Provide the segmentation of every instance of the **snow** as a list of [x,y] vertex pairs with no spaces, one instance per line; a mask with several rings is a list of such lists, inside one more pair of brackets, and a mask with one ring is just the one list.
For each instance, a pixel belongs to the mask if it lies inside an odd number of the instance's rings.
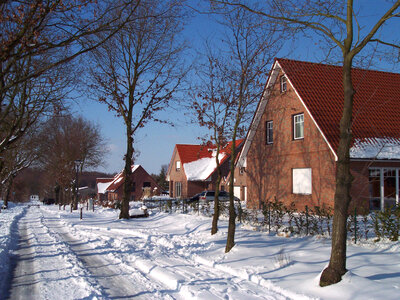
[[369,138],[365,139],[356,139],[353,145],[350,150],[350,158],[358,158],[369,159],[373,158],[380,159],[400,159],[400,139],[390,138]]
[[101,183],[103,182],[99,182],[98,181],[97,186],[98,193],[103,194],[104,194],[106,190],[110,184],[112,182]]
[[[329,261],[331,240],[325,237],[281,237],[256,230],[249,225],[238,225],[235,237],[236,245],[229,253],[224,253],[227,231],[227,220],[220,220],[218,233],[210,236],[211,218],[195,214],[165,213],[154,210],[147,219],[118,220],[119,211],[96,207],[95,212],[83,210],[83,220],[79,219],[79,211],[59,210],[58,206],[41,206],[13,205],[0,213],[0,258],[1,278],[9,271],[10,258],[17,246],[16,233],[17,224],[27,224],[26,229],[35,258],[36,283],[39,287],[37,299],[103,299],[118,298],[109,278],[97,273],[99,269],[98,265],[94,268],[90,259],[94,259],[97,264],[101,262],[107,272],[112,271],[118,274],[119,289],[125,290],[126,295],[133,295],[147,299],[323,299],[398,299],[400,294],[400,243],[375,243],[371,241],[355,245],[349,239],[347,256],[349,271],[339,284],[322,288],[318,286],[320,273]],[[137,203],[138,209],[142,203]]]
[[[216,161],[215,156],[210,158],[206,157],[207,158],[202,158],[198,160],[183,164],[183,166],[188,181],[206,180],[216,168]],[[225,155],[224,152],[223,154],[219,154],[218,158],[220,162],[224,159]]]

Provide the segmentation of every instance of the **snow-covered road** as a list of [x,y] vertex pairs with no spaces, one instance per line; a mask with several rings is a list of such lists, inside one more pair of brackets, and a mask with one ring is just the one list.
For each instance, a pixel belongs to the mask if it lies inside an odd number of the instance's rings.
[[[171,238],[153,228],[149,229],[113,228],[99,226],[87,225],[78,225],[73,228],[66,226],[57,211],[46,211],[39,207],[34,206],[27,209],[18,226],[20,238],[19,248],[16,252],[16,265],[9,295],[10,299],[131,299],[135,298],[146,299],[187,299],[191,298],[202,299],[288,299],[288,297],[276,291],[265,292],[263,288],[252,282],[217,269],[211,264],[203,263],[198,256],[189,257],[185,252],[185,245],[193,244],[193,237],[181,235],[179,239]],[[102,216],[98,216],[100,220],[94,223],[101,224]],[[204,247],[203,243],[199,241],[199,246]]]

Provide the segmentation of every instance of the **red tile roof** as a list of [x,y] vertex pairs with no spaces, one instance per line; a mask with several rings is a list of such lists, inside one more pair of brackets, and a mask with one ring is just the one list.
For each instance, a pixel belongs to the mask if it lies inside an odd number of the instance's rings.
[[[180,144],[176,144],[176,147],[182,164],[183,164],[198,160],[202,158],[208,158],[212,157],[212,149],[216,149],[216,145],[196,145]],[[224,148],[220,150],[220,154],[224,153],[227,154],[224,159],[221,163],[231,154],[231,148],[232,142],[229,142]],[[245,140],[241,139],[236,140],[236,148]]]
[[[391,137],[400,138],[400,74],[360,69],[352,69],[353,84],[355,91],[353,113],[353,125],[352,129],[354,139],[358,139]],[[339,139],[339,125],[342,114],[344,95],[342,81],[342,67],[315,63],[297,61],[286,59],[276,59],[308,109],[334,150],[337,151]]]

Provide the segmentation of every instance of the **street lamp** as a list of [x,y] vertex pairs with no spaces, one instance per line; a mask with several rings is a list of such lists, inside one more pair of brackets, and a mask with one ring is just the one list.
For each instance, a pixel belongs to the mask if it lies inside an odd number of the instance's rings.
[[78,185],[79,187],[78,180],[78,176],[80,168],[81,168],[82,162],[81,160],[75,160],[74,162],[75,172],[76,170],[75,179],[75,190],[74,188],[75,198],[73,208],[75,210],[79,209],[78,208]]

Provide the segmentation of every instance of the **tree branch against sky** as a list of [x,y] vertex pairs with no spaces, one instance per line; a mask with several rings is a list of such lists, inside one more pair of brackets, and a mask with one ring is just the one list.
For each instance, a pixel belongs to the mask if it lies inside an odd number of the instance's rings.
[[[47,109],[53,109],[52,106],[59,106],[59,97],[53,93],[68,83],[63,79],[68,78],[66,70],[74,59],[96,48],[121,28],[124,22],[132,16],[125,13],[123,18],[121,14],[113,13],[114,18],[109,17],[111,13],[134,7],[139,4],[141,0],[134,0],[117,3],[111,0],[94,1],[90,0],[37,0],[29,1],[7,0],[1,2],[0,11],[0,29],[2,33],[0,40],[0,129],[0,154],[25,134],[30,126],[35,123],[41,114]],[[89,37],[100,32],[103,33],[103,39],[93,42]]]
[[124,28],[95,51],[92,56],[93,66],[90,71],[92,80],[92,88],[99,101],[107,105],[109,109],[114,112],[123,119],[126,131],[126,147],[124,174],[124,192],[121,209],[120,218],[129,218],[129,205],[131,190],[131,166],[133,162],[134,148],[134,136],[138,130],[151,121],[166,122],[157,118],[157,113],[167,108],[170,102],[180,87],[186,74],[182,53],[185,48],[178,36],[183,28],[184,14],[182,7],[182,1],[149,1],[142,1],[133,14],[134,20],[125,24]]
[[340,124],[340,140],[337,152],[338,158],[336,176],[336,185],[334,209],[335,211],[333,223],[331,256],[329,265],[322,273],[319,285],[324,286],[339,282],[346,271],[346,241],[347,234],[346,221],[350,199],[350,190],[353,178],[350,172],[350,157],[349,152],[352,136],[353,95],[357,92],[353,86],[351,71],[354,59],[371,43],[377,43],[399,49],[399,43],[392,38],[388,41],[384,41],[377,37],[378,33],[383,36],[384,25],[397,21],[400,14],[400,1],[387,1],[380,3],[378,11],[368,12],[375,17],[370,17],[369,22],[361,24],[358,19],[363,9],[361,1],[356,3],[361,5],[356,7],[353,0],[341,1],[328,0],[324,1],[299,1],[295,0],[279,1],[225,1],[211,0],[211,2],[243,9],[294,30],[298,33],[307,30],[311,30],[315,33],[324,37],[340,49],[341,57],[341,63],[343,67],[343,89],[344,93],[343,112]]
[[205,142],[211,142],[216,148],[216,154],[215,156],[217,176],[215,182],[214,209],[211,231],[211,235],[217,233],[218,229],[218,221],[220,212],[219,207],[219,190],[222,177],[222,173],[220,163],[220,152],[227,144],[228,129],[230,128],[232,99],[232,87],[226,75],[225,67],[228,59],[220,55],[221,51],[215,49],[212,42],[206,42],[204,53],[202,58],[205,62],[198,64],[197,76],[199,84],[191,89],[193,102],[189,102],[189,108],[193,113],[193,117],[199,125],[206,128],[209,132],[205,138]]
[[[228,252],[234,247],[235,225],[236,214],[234,204],[234,174],[237,154],[236,139],[244,137],[256,105],[262,94],[269,66],[273,58],[282,46],[282,39],[276,25],[265,21],[243,9],[228,10],[223,6],[216,5],[211,7],[219,16],[219,20],[225,31],[223,40],[219,48],[221,53],[218,58],[220,62],[215,66],[219,68],[218,76],[222,76],[225,84],[229,92],[218,96],[226,102],[229,109],[227,124],[224,129],[224,139],[232,144],[230,161],[229,186],[230,201],[229,206],[229,223],[227,241],[225,251]],[[225,99],[222,97],[230,97]]]

